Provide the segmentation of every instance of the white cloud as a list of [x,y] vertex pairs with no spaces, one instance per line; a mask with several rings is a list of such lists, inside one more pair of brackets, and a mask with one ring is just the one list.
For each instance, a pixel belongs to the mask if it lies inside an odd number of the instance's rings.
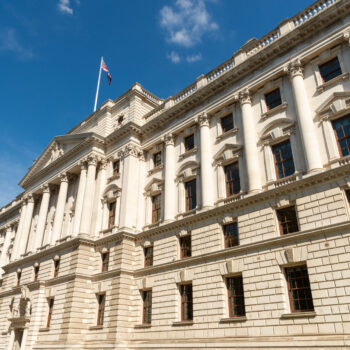
[[200,53],[192,55],[186,57],[186,61],[190,63],[196,62],[202,59],[202,54]]
[[73,10],[70,3],[70,0],[59,0],[58,7],[59,11],[65,14],[73,15]]
[[219,28],[217,23],[212,20],[210,15],[207,10],[204,0],[176,0],[174,6],[165,6],[160,10],[161,22],[161,26],[167,31],[167,40],[171,43],[177,44],[181,46],[190,47],[201,41],[202,37],[205,33],[215,31]]
[[171,60],[174,63],[180,63],[181,59],[178,53],[174,51],[171,52],[171,53],[167,55],[167,58]]
[[14,28],[6,28],[0,32],[0,51],[5,51],[12,52],[16,54],[17,54],[18,58],[25,60],[29,59],[33,57],[33,53],[31,49],[27,48],[21,44]]

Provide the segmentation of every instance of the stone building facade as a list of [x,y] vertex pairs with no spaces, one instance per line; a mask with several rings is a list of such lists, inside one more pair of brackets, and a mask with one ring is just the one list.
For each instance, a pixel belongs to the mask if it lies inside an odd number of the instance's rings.
[[261,349],[345,349],[350,347],[350,80],[350,2],[345,0],[320,0],[290,19],[283,20],[276,29],[259,39],[251,39],[229,59],[176,95],[162,101],[137,83],[115,101],[108,101],[65,135],[55,137],[19,183],[25,191],[0,210],[0,350],[22,349]]

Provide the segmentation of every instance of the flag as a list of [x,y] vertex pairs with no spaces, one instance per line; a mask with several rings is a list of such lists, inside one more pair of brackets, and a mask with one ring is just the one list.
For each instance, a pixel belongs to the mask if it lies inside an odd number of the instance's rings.
[[102,69],[107,73],[108,81],[108,85],[112,84],[111,83],[111,75],[105,63],[103,57],[102,59]]

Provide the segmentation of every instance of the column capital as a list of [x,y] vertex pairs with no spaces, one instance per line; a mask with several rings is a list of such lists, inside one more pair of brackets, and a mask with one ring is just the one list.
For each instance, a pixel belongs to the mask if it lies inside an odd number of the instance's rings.
[[240,90],[238,97],[239,100],[241,105],[246,104],[251,104],[251,97],[248,89],[246,89],[241,91]]
[[14,225],[11,224],[6,224],[8,225],[4,225],[6,226],[4,227],[6,232],[11,231],[12,230],[12,226]]
[[295,60],[291,62],[288,65],[285,69],[289,74],[291,78],[293,78],[297,76],[301,76],[303,79],[303,66],[300,61],[301,60]]
[[69,180],[69,174],[65,172],[64,172],[59,175],[60,179],[61,184],[63,182],[68,182]]
[[34,203],[34,198],[33,194],[28,194],[27,197],[27,202],[30,203]]
[[200,127],[209,126],[209,118],[206,112],[205,112],[201,114],[200,114],[198,118],[198,122]]
[[97,162],[98,160],[96,155],[92,154],[91,154],[89,155],[88,155],[86,159],[87,163],[89,166],[92,165],[97,166]]
[[104,158],[100,160],[100,165],[101,169],[104,169],[104,171],[107,167],[108,163],[107,159]]
[[174,146],[174,138],[173,134],[169,133],[165,135],[164,138],[164,142],[166,146],[170,146],[168,145]]
[[81,169],[82,170],[80,171],[87,170],[87,165],[86,160],[82,160],[78,162],[78,167],[79,165]]
[[45,193],[50,193],[50,186],[49,184],[45,184],[41,186],[42,192]]

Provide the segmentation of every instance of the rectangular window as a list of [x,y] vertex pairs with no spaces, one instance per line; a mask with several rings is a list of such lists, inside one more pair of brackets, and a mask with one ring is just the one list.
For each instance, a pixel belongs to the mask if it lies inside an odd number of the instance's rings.
[[227,290],[228,294],[229,310],[229,317],[245,316],[245,307],[244,296],[243,281],[242,276],[238,276],[234,277],[231,277],[226,279]]
[[194,148],[194,134],[192,134],[184,138],[184,142],[185,150],[186,152]]
[[59,260],[54,260],[54,276],[53,276],[54,278],[58,276],[60,265],[60,260],[58,259]]
[[222,118],[221,117],[221,122],[222,132],[224,133],[228,131],[233,129],[234,127],[233,123],[233,119],[232,114],[230,114],[226,116]]
[[299,231],[298,223],[296,213],[295,207],[293,206],[277,210],[277,215],[281,234],[286,234]]
[[285,269],[286,277],[288,286],[289,298],[290,299],[291,311],[295,312],[314,311],[312,296],[308,274],[306,264],[301,266],[291,267]]
[[186,211],[188,211],[196,208],[197,204],[196,199],[196,179],[184,183],[186,184],[185,185],[186,201]]
[[161,218],[161,195],[159,194],[160,195],[152,196],[152,223],[157,223]]
[[38,279],[39,272],[40,266],[34,266],[34,281],[37,281]]
[[105,303],[105,294],[100,294],[97,296],[98,300],[98,307],[97,324],[98,326],[102,326],[103,324],[104,319]]
[[120,173],[120,160],[117,160],[113,162],[113,176],[114,176]]
[[151,247],[145,247],[144,249],[145,263],[145,267],[154,265],[153,264],[153,246],[149,246]]
[[188,236],[180,237],[180,256],[181,260],[183,258],[191,257],[191,237],[190,235],[186,235]]
[[142,323],[145,324],[151,324],[152,312],[152,291],[150,290],[146,291],[143,291],[142,293],[143,305],[143,316]]
[[223,226],[224,239],[225,243],[225,248],[228,248],[233,247],[239,245],[238,230],[238,226],[237,222],[235,222]]
[[279,87],[276,89],[266,94],[265,95],[265,99],[267,110],[270,110],[282,104],[281,96]]
[[345,192],[348,203],[349,205],[350,203],[350,190],[346,190]]
[[189,321],[193,320],[193,303],[192,288],[192,284],[182,284],[184,285],[180,285],[181,303],[181,320],[184,321]]
[[279,179],[292,175],[295,171],[293,157],[291,149],[290,141],[288,140],[286,141],[273,146],[272,148],[274,156],[275,162],[275,166],[278,179]]
[[337,140],[338,146],[341,156],[348,156],[350,153],[350,115],[347,116],[339,119],[338,119],[332,122],[333,127],[335,134]]
[[54,302],[54,298],[49,298],[48,301],[48,314],[47,323],[46,327],[48,328],[50,327],[53,311]]
[[102,266],[101,272],[103,272],[108,271],[109,261],[109,253],[107,252],[101,254]]
[[334,56],[334,58],[327,62],[320,65],[319,68],[320,73],[324,83],[325,82],[326,82],[342,74],[342,73],[338,58]]
[[230,195],[238,194],[241,190],[240,182],[239,167],[238,162],[235,162],[224,167],[226,186],[226,191],[227,197],[232,196]]
[[161,156],[161,152],[157,152],[159,153],[155,153],[153,156],[153,162],[154,168],[155,168],[161,165],[162,160]]
[[115,218],[116,206],[116,202],[114,201],[115,202],[108,203],[108,228],[111,228],[115,226]]
[[19,286],[21,282],[21,277],[22,273],[23,272],[19,271],[17,273],[17,286]]

